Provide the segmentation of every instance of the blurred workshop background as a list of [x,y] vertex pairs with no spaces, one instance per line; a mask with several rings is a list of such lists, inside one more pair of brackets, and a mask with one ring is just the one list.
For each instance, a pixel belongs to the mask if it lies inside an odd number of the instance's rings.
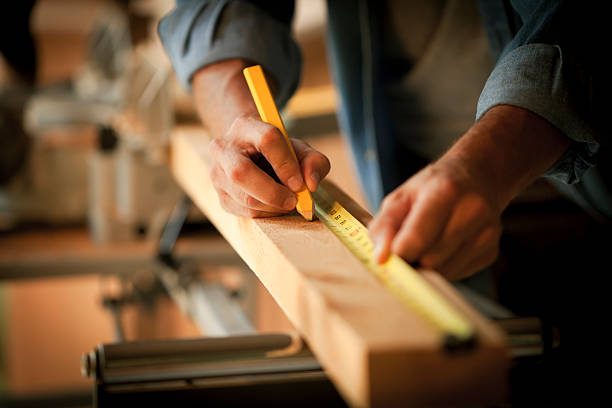
[[[11,41],[25,41],[25,51],[21,50],[22,72],[7,62],[13,55],[0,56],[1,181],[0,190],[0,402],[19,404],[40,402],[43,407],[89,403],[92,383],[80,374],[80,356],[100,343],[124,340],[195,337],[202,335],[208,318],[186,318],[188,306],[180,302],[197,281],[210,296],[225,295],[228,310],[239,306],[256,330],[261,332],[291,329],[290,323],[242,261],[194,207],[190,208],[187,223],[173,253],[186,264],[180,288],[171,297],[159,278],[158,242],[172,210],[184,197],[166,166],[168,139],[174,124],[198,122],[190,98],[176,81],[156,33],[157,20],[173,7],[173,1],[42,0],[15,5],[15,21],[20,20],[22,37]],[[335,95],[327,69],[324,41],[325,9],[324,1],[299,1],[294,30],[304,49],[304,68],[301,89],[285,112],[293,136],[306,137],[334,162],[331,178],[342,179],[347,191],[363,202],[335,121]],[[35,71],[27,72],[27,20],[30,24],[35,56]],[[214,327],[210,330],[223,334],[225,327]]]
[[[91,400],[92,381],[80,375],[81,355],[99,344],[122,340],[182,338],[248,332],[273,332],[293,329],[277,305],[228,244],[193,206],[189,206],[168,170],[168,140],[174,125],[198,122],[191,100],[176,80],[156,34],[157,21],[174,6],[171,0],[43,0],[11,2],[9,8],[21,30],[0,27],[3,45],[0,66],[0,406],[86,406]],[[505,232],[500,259],[487,273],[488,278],[471,285],[518,313],[543,314],[556,324],[564,286],[568,286],[564,272],[579,264],[579,259],[557,256],[553,265],[546,253],[581,253],[575,242],[589,249],[598,238],[597,225],[544,182],[539,182],[511,206],[504,219]],[[329,157],[333,166],[329,177],[338,182],[357,201],[366,206],[335,118],[336,96],[328,70],[325,47],[326,8],[324,0],[298,0],[294,25],[295,35],[302,48],[304,65],[300,89],[283,113],[291,135],[305,139]],[[21,66],[8,63],[17,45],[33,46],[35,60],[22,55]],[[171,251],[181,266],[173,269],[161,260]],[[185,213],[188,218],[175,248],[173,236]],[[518,287],[519,298],[506,295]],[[6,21],[13,19],[6,10],[2,11]],[[25,27],[30,21],[31,44]]]

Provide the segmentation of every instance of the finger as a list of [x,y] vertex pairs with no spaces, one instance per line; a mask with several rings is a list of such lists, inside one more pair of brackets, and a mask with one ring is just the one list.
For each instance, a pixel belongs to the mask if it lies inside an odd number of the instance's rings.
[[441,266],[437,270],[449,279],[455,280],[466,277],[484,268],[494,262],[497,257],[499,250],[499,240],[501,233],[501,226],[497,223],[489,225],[464,242],[452,256]]
[[434,268],[443,264],[448,260],[451,255],[455,253],[461,244],[468,238],[472,237],[486,225],[490,220],[491,216],[490,211],[484,199],[478,195],[473,194],[464,197],[455,207],[449,220],[440,237],[426,253],[421,257],[420,261],[421,265],[425,267]]
[[452,195],[447,194],[443,186],[428,187],[419,192],[419,196],[414,203],[410,212],[404,221],[401,227],[395,236],[391,245],[391,251],[404,258],[407,262],[412,263],[418,260],[424,253],[430,249],[433,244],[439,237],[447,223],[454,205]]
[[[278,213],[280,212],[278,208],[271,206],[265,204],[248,194],[238,186],[230,182],[223,169],[220,166],[216,165],[211,168],[210,177],[218,194],[222,192],[228,195],[240,206],[259,211],[271,213]],[[285,212],[291,211],[287,209]]]
[[291,139],[300,164],[301,170],[308,188],[313,193],[318,187],[319,182],[329,173],[331,166],[329,159],[324,155],[313,148],[305,142],[297,139]]
[[226,192],[237,204],[241,206],[249,209],[271,213],[286,213],[293,210],[294,205],[290,208],[280,209],[266,204],[260,201],[243,190],[238,186],[230,183],[227,187]]
[[237,202],[227,193],[222,191],[217,191],[218,195],[221,205],[224,209],[226,211],[235,215],[244,217],[253,218],[258,218],[279,216],[284,214],[277,212],[273,212],[261,211],[246,207],[242,206]]
[[[262,170],[248,157],[242,154],[236,149],[227,145],[225,141],[213,142],[210,148],[212,154],[214,154],[219,164],[227,177],[228,182],[235,185],[241,189],[246,193],[262,203],[281,210],[292,210],[295,206],[297,202],[296,195],[284,186],[277,183],[267,174]],[[227,186],[224,186],[223,190],[228,191]]]
[[387,260],[391,252],[391,244],[404,219],[411,209],[411,197],[409,193],[405,191],[400,188],[386,197],[383,201],[379,212],[368,226],[370,234],[375,246],[375,258],[378,263],[382,263]]
[[273,126],[255,119],[251,118],[251,123],[248,129],[247,136],[252,144],[261,152],[268,161],[274,170],[280,181],[294,192],[302,191],[305,187],[300,167],[296,159],[293,155],[285,139],[280,130]]

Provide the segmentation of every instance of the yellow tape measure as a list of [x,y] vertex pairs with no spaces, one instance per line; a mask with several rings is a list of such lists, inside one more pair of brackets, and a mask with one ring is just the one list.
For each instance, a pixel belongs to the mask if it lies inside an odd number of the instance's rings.
[[474,337],[474,330],[470,322],[450,305],[446,299],[422,278],[418,272],[397,255],[392,254],[384,264],[377,264],[374,253],[374,245],[369,235],[367,228],[339,203],[329,196],[322,187],[314,194],[315,214],[372,273],[403,303],[418,313],[442,332],[444,344],[447,348],[456,348],[472,344]]
[[[369,236],[367,228],[354,217],[344,207],[334,200],[320,187],[314,195],[314,213],[370,271],[403,303],[418,313],[442,332],[445,347],[451,349],[472,344],[474,339],[474,330],[470,322],[452,307],[449,302],[424,280],[417,271],[396,255],[392,254],[384,264],[378,264],[374,255],[374,245]],[[279,128],[293,153],[293,150],[264,77],[260,66],[245,68],[244,74],[262,120]],[[307,190],[298,195],[298,201],[303,200],[303,207],[298,206],[299,212],[304,215],[303,211],[313,204]]]

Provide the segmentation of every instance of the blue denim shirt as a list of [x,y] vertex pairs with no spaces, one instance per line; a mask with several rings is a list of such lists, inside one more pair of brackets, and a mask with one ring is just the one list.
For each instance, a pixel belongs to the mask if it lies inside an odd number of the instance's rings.
[[[524,0],[520,1],[482,0],[478,3],[497,63],[483,89],[478,103],[476,121],[493,106],[507,104],[525,108],[542,116],[573,141],[572,146],[546,174],[569,183],[576,183],[585,171],[595,164],[600,144],[609,136],[601,127],[597,128],[597,101],[592,90],[597,88],[593,56],[583,45],[592,40],[591,33],[583,28],[590,16],[573,2]],[[377,208],[382,198],[406,178],[405,163],[399,160],[382,89],[385,80],[379,24],[384,24],[374,0],[334,0],[328,2],[329,50],[332,71],[340,96],[339,121],[349,140],[363,185],[373,210]],[[262,65],[274,78],[278,85],[277,103],[283,106],[298,86],[301,60],[299,49],[291,37],[290,26],[293,10],[292,2],[281,2],[213,0],[178,0],[175,9],[160,22],[158,31],[179,79],[188,90],[193,73],[209,64],[231,58],[243,58]]]

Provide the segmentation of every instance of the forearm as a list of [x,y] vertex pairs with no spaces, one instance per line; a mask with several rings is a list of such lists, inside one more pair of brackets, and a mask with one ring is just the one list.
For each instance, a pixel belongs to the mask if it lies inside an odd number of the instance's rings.
[[539,116],[527,110],[509,105],[499,105],[490,109],[440,160],[458,163],[489,197],[493,205],[500,211],[504,209],[510,201],[534,180],[550,168],[563,154],[572,142],[547,121]]

